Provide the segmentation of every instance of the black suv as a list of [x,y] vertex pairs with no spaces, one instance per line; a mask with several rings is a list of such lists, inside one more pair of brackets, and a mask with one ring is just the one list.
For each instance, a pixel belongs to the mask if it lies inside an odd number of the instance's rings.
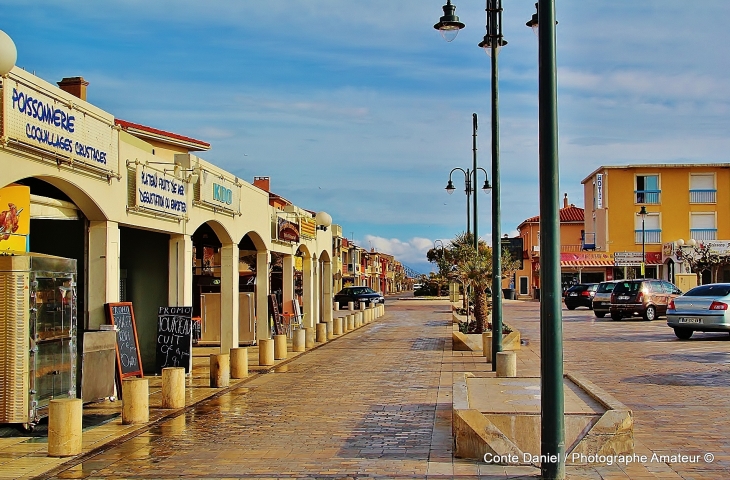
[[578,284],[571,287],[565,292],[564,299],[565,305],[569,310],[573,310],[578,307],[583,306],[592,309],[592,300],[597,288],[598,284],[594,283],[584,283],[582,284]]
[[631,317],[642,316],[645,320],[650,321],[655,319],[662,315],[666,315],[667,308],[671,300],[683,293],[669,281],[649,279],[637,279],[635,280],[624,280],[617,282],[611,296],[610,312],[612,320],[619,320],[625,317]]

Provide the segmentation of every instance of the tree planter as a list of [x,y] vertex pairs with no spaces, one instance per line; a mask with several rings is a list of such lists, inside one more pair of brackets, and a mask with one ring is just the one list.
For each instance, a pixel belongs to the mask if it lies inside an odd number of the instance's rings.
[[[458,329],[458,324],[454,324],[452,336],[452,351],[482,351],[482,334],[467,334],[461,333]],[[502,351],[520,350],[521,340],[520,332],[511,327],[513,331],[502,336]]]

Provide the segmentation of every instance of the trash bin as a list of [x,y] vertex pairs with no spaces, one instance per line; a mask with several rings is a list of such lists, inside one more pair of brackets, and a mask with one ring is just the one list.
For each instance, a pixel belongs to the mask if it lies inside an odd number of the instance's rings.
[[503,295],[505,299],[514,300],[515,298],[515,289],[513,288],[504,288],[503,291]]

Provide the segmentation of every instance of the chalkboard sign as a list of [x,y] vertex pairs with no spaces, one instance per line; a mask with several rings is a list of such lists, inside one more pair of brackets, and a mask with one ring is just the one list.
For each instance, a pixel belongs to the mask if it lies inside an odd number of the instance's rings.
[[269,297],[269,305],[270,313],[274,320],[274,334],[279,335],[286,333],[285,328],[283,322],[283,316],[279,313],[278,304],[277,300],[276,295],[272,294]]
[[143,377],[142,366],[133,307],[131,302],[122,302],[118,303],[107,303],[107,315],[109,322],[117,327],[116,344],[117,367],[118,377],[120,379],[133,376]]
[[184,367],[187,374],[190,369],[191,347],[193,330],[192,307],[159,307],[158,316],[156,357],[156,372],[161,374],[164,367]]

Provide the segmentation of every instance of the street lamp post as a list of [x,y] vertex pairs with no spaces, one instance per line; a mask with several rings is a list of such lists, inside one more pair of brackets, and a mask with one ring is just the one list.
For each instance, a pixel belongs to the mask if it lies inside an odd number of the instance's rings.
[[[501,0],[486,0],[486,33],[482,41],[478,44],[491,58],[491,89],[492,177],[493,184],[492,219],[492,332],[502,332],[501,263],[501,233],[500,229],[501,215],[500,192],[499,155],[498,64],[497,55],[502,46],[507,44],[502,35],[502,11]],[[456,8],[447,0],[447,4],[443,7],[444,15],[434,27],[440,31],[445,39],[447,34],[451,34],[455,37],[459,30],[465,27],[454,14]],[[502,350],[502,339],[501,334],[492,334],[492,370],[496,371],[496,354]],[[477,240],[475,219],[475,248]],[[476,152],[473,169],[476,170]],[[476,114],[474,114],[474,121],[476,130]],[[475,217],[476,219],[476,197],[475,199]]]
[[536,6],[538,11],[526,25],[537,31],[539,48],[539,157],[540,205],[541,298],[540,311],[541,373],[541,457],[546,460],[541,462],[541,476],[545,479],[565,479],[565,444],[562,328],[560,269],[559,175],[557,114],[557,89],[555,23],[555,0],[539,0]]
[[643,279],[645,276],[645,266],[646,262],[645,251],[645,219],[648,213],[645,206],[642,205],[638,214],[642,220],[642,252],[641,271],[641,275]]
[[465,192],[467,196],[467,234],[471,234],[470,227],[471,220],[470,217],[470,196],[474,194],[474,202],[473,204],[475,213],[473,225],[474,229],[474,246],[478,251],[478,239],[476,215],[477,202],[476,198],[477,170],[481,170],[485,175],[485,182],[482,188],[485,191],[489,190],[491,187],[487,178],[486,179],[487,173],[483,168],[477,166],[475,170],[466,169],[466,170],[459,167],[455,167],[450,171],[448,183],[445,188],[448,194],[452,194],[456,189],[453,184],[452,177],[453,172],[458,170],[464,174],[465,180]]

